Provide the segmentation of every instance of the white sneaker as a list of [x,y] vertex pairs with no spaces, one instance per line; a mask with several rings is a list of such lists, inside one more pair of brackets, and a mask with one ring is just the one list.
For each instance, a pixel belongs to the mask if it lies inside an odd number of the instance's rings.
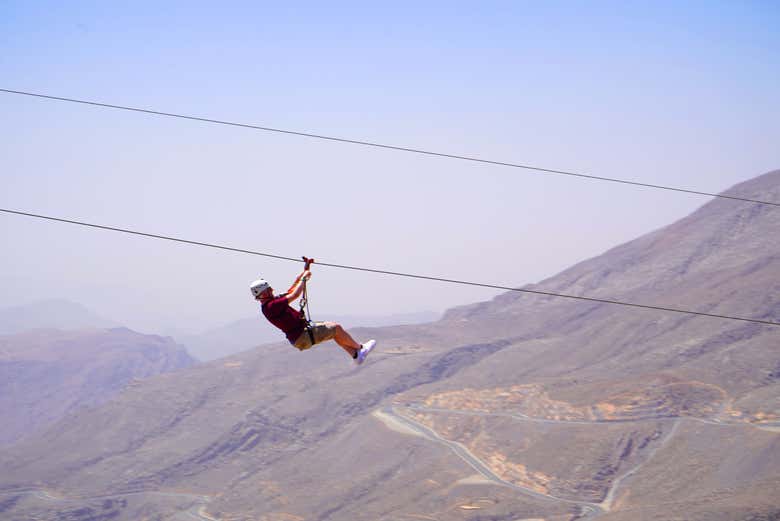
[[376,345],[376,341],[372,339],[365,343],[361,345],[361,349],[358,352],[358,356],[355,360],[355,364],[358,365],[362,364],[365,360],[369,353],[373,350]]

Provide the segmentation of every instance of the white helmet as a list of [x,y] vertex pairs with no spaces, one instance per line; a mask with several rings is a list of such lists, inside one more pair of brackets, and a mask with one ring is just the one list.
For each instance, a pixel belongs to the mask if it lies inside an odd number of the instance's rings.
[[258,297],[265,291],[271,287],[267,281],[263,279],[258,279],[251,284],[250,289],[255,299]]

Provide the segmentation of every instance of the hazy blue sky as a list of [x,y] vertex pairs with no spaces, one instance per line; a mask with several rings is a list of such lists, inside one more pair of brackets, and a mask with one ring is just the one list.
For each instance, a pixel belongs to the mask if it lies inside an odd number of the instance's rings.
[[[289,3],[31,2],[0,2],[0,87],[333,135],[709,191],[719,191],[780,166],[780,4],[774,1],[714,2],[333,2]],[[572,264],[682,217],[705,202],[706,198],[366,148],[9,95],[0,93],[0,206],[291,256],[312,255],[324,261],[507,285],[537,282]],[[261,274],[283,290],[301,267],[296,264],[1,215],[0,307],[51,297],[68,298],[145,331],[205,328],[257,313],[247,284]],[[493,297],[496,291],[320,268],[311,286],[314,316],[435,310]]]

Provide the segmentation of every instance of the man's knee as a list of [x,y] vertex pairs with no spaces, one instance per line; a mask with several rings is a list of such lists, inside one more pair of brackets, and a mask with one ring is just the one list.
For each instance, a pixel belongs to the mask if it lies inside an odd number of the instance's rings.
[[327,333],[328,338],[332,338],[337,336],[341,336],[346,332],[343,328],[339,323],[333,322],[326,322],[322,325],[324,325],[324,329]]

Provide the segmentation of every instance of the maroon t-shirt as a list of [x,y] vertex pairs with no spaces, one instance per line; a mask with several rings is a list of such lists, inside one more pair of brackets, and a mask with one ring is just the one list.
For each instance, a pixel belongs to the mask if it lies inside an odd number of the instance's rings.
[[261,306],[263,315],[275,326],[284,332],[290,343],[294,343],[305,330],[305,325],[300,313],[289,305],[286,295],[275,297]]

